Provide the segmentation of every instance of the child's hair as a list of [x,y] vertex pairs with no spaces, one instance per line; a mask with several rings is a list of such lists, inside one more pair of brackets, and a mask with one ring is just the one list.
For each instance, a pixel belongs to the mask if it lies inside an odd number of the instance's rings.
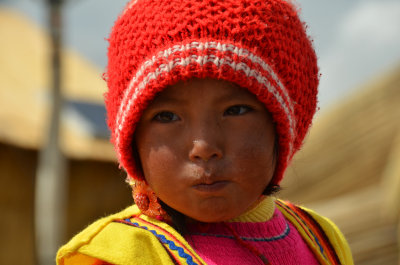
[[108,122],[120,164],[127,172],[131,180],[143,181],[144,176],[138,168],[133,147],[135,128],[144,110],[159,92],[179,81],[195,78],[208,78],[221,79],[238,85],[256,95],[270,113],[274,121],[277,138],[277,150],[276,167],[270,188],[279,185],[285,170],[295,153],[301,146],[316,110],[319,76],[316,56],[310,40],[305,31],[305,26],[299,19],[296,8],[289,1],[279,0],[227,0],[223,1],[211,0],[135,0],[130,2],[115,23],[109,38],[108,65],[106,75],[109,91],[105,94]]

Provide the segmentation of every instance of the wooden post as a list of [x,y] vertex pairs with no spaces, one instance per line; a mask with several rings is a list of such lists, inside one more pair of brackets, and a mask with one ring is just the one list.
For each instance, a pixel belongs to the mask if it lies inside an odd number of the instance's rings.
[[51,116],[46,138],[43,141],[44,145],[39,154],[35,191],[35,225],[36,247],[36,255],[37,263],[41,265],[47,265],[54,264],[56,252],[62,241],[64,236],[65,226],[65,213],[66,193],[67,183],[65,169],[65,160],[60,150],[59,140],[60,116],[62,109],[61,82],[61,71],[62,63],[61,59],[62,25],[62,0],[47,0],[49,11],[49,25],[52,43],[51,60],[51,68],[52,74],[51,87]]

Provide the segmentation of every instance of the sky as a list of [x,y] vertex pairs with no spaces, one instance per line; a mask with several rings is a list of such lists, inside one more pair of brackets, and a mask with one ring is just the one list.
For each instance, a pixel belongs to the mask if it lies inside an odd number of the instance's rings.
[[[376,76],[400,64],[400,0],[297,0],[297,4],[301,10],[301,17],[308,25],[308,33],[313,39],[318,58],[321,75],[319,100],[321,111],[342,100],[352,93],[356,93],[357,89]],[[67,0],[64,7],[64,41],[66,46],[76,50],[89,60],[98,66],[101,72],[106,66],[107,37],[115,19],[125,5],[127,0]],[[46,9],[44,4],[45,0],[0,0],[0,5],[7,5],[26,14],[39,24],[45,27],[46,23]]]

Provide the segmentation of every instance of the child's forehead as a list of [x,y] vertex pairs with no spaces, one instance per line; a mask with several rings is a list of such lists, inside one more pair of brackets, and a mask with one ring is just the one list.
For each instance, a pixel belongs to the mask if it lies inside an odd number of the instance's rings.
[[223,80],[214,79],[210,78],[202,79],[194,78],[184,81],[180,81],[173,85],[167,87],[161,92],[157,95],[154,101],[171,101],[171,102],[184,100],[189,98],[208,99],[216,101],[226,101],[239,99],[256,100],[256,96],[251,93],[246,89],[241,87],[235,83]]

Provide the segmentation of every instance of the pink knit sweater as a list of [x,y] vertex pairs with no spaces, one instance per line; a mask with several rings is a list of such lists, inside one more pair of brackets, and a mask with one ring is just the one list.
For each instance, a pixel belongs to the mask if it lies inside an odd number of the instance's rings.
[[220,223],[210,224],[206,229],[192,228],[190,233],[186,238],[191,245],[204,260],[208,265],[221,264],[235,264],[246,265],[263,264],[259,257],[238,243],[234,238],[231,232],[225,225],[228,225],[245,241],[249,243],[253,246],[267,258],[272,265],[300,265],[317,265],[319,263],[312,253],[295,228],[287,221],[279,210],[274,207],[272,216],[268,221],[262,222],[231,222],[224,224]]

